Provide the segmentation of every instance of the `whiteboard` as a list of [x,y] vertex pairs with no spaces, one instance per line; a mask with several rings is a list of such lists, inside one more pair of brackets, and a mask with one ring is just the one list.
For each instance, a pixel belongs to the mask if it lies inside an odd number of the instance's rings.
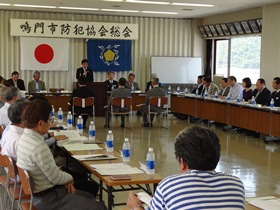
[[155,56],[151,57],[151,73],[156,73],[161,83],[196,83],[197,81],[197,77],[202,74],[201,63],[201,58],[199,57],[153,57]]

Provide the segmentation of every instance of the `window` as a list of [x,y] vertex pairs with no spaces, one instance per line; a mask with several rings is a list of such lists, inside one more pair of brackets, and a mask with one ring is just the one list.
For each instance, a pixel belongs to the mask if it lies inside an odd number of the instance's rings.
[[216,40],[215,67],[215,74],[221,74],[226,77],[232,75],[236,77],[238,82],[241,83],[244,77],[249,77],[254,84],[260,76],[260,64],[261,42],[261,36],[254,36],[252,37],[246,37],[232,38],[228,40]]

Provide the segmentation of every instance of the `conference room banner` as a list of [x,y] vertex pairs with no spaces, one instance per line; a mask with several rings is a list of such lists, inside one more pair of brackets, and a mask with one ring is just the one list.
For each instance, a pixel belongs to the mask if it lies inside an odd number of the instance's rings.
[[69,45],[69,39],[55,38],[46,38],[24,37],[20,37],[20,61],[21,59],[20,68],[22,70],[39,70],[58,71],[56,70],[63,71],[68,71]]
[[132,70],[132,59],[131,55],[132,41],[130,40],[87,40],[87,55],[89,67],[95,71],[105,72],[112,71],[118,72],[119,71],[128,71]]
[[53,20],[46,20],[24,19],[10,19],[10,36],[24,36],[47,37],[70,38],[86,38],[90,39],[94,38],[99,39],[110,39],[133,40],[138,40],[138,24],[120,23],[93,22],[83,22],[71,21],[63,20],[65,21]]

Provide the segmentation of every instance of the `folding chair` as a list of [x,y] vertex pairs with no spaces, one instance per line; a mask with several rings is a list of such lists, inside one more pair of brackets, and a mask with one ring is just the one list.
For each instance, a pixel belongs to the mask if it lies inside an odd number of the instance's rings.
[[165,127],[162,125],[163,128],[169,128],[168,121],[168,98],[167,96],[161,97],[156,97],[152,96],[149,98],[148,111],[148,118],[150,128],[151,126],[151,116],[152,114],[156,115],[159,114],[164,116],[165,114],[166,118],[166,123],[167,127]]
[[[8,196],[11,201],[11,209],[13,209],[15,201],[18,201],[20,197],[21,182],[17,181],[18,173],[16,164],[15,160],[10,157],[6,157],[8,158],[8,168],[7,187],[7,192]],[[30,199],[30,196],[26,195],[23,192],[21,195],[22,200],[23,199]]]
[[[112,119],[111,125],[113,125],[113,115],[125,115],[129,114],[130,128],[131,130],[132,128],[132,97],[114,97],[112,98],[111,107],[111,114],[112,116],[111,121]],[[121,111],[114,111],[114,107],[120,107],[120,110]],[[121,109],[124,109],[123,112]],[[127,111],[126,109],[127,106]]]
[[[73,99],[72,106],[72,110],[73,120],[75,119],[74,116],[77,115],[92,115],[93,117],[94,122],[95,120],[95,112],[94,101],[95,101],[94,97],[82,98],[78,97],[74,97]],[[82,111],[82,113],[78,114],[76,112],[77,107],[79,110],[87,108],[92,106],[92,111],[85,110],[85,112]]]
[[[4,174],[0,176],[0,186],[1,184],[4,188],[4,192],[2,200],[2,209],[5,209],[6,208],[7,192],[7,180],[8,176],[5,174]],[[8,158],[5,156],[1,155],[1,147],[0,150],[0,167],[2,167],[3,172],[4,170],[4,168],[8,166]]]
[[[36,209],[33,205],[33,197],[31,185],[30,180],[30,178],[27,171],[22,169],[19,167],[17,167],[19,176],[22,184],[21,185],[20,195],[19,202],[19,206],[21,210],[36,210]],[[23,201],[21,200],[22,196],[21,196],[23,192],[26,195],[30,196],[30,200],[28,201]]]

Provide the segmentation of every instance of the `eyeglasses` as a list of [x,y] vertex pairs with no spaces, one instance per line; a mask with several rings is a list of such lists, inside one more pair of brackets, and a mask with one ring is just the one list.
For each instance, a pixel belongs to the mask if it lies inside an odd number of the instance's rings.
[[54,116],[50,116],[49,121],[51,122],[49,123],[54,123],[55,117]]

